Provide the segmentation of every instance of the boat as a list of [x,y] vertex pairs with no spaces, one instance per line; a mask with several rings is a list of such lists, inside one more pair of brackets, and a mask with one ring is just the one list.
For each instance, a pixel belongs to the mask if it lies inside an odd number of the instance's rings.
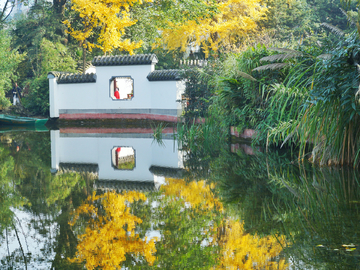
[[0,125],[3,126],[41,126],[45,125],[48,120],[49,119],[43,119],[27,117],[14,116],[2,114],[0,114]]

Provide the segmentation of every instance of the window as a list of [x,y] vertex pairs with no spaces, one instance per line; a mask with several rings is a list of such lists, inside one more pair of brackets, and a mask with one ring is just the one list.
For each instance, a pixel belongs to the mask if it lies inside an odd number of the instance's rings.
[[112,164],[115,169],[124,170],[133,170],[135,167],[135,150],[131,147],[123,147],[117,146],[112,149],[112,160],[113,164]]
[[121,76],[117,77],[113,77],[110,81],[110,95],[112,99],[117,100],[130,100],[133,98],[134,94],[134,83],[133,79],[129,76]]

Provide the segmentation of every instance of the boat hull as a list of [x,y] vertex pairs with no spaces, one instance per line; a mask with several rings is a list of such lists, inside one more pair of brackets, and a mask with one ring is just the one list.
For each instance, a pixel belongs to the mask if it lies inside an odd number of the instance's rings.
[[0,125],[5,126],[32,126],[45,125],[45,123],[49,120],[47,119],[39,119],[35,118],[23,117],[12,116],[0,114]]

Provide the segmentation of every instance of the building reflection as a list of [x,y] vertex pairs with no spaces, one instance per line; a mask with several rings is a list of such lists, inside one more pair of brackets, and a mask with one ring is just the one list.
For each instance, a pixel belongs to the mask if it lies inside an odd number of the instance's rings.
[[142,190],[146,191],[158,189],[164,181],[165,176],[175,176],[180,177],[183,173],[183,152],[178,150],[178,143],[173,137],[173,128],[163,130],[161,145],[153,140],[153,130],[141,128],[122,128],[100,129],[96,128],[92,129],[84,128],[65,128],[58,130],[51,130],[51,169],[53,173],[61,174],[67,172],[76,172],[93,174],[97,180],[95,185],[97,189],[109,190]]

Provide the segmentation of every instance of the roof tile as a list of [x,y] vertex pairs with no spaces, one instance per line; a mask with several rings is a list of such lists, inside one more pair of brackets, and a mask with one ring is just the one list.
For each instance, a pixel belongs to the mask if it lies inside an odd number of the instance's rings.
[[82,74],[84,73],[74,73],[60,72],[52,71],[54,72],[49,72],[48,75],[52,75],[55,77],[58,84],[78,83],[92,83],[96,82],[96,78],[97,78],[96,74],[92,73]]
[[98,56],[93,58],[92,64],[95,66],[113,66],[132,65],[149,65],[153,63],[158,61],[157,55],[153,54],[140,54],[138,55],[126,55],[104,56]]
[[181,80],[182,76],[181,75],[181,71],[179,70],[175,70],[171,69],[169,70],[155,70],[148,74],[147,79],[150,81],[168,81],[177,80]]
[[114,190],[121,191],[125,190],[132,191],[136,190],[137,191],[155,191],[156,187],[153,181],[141,181],[121,180],[98,180],[96,181],[95,182],[95,189],[106,190]]

